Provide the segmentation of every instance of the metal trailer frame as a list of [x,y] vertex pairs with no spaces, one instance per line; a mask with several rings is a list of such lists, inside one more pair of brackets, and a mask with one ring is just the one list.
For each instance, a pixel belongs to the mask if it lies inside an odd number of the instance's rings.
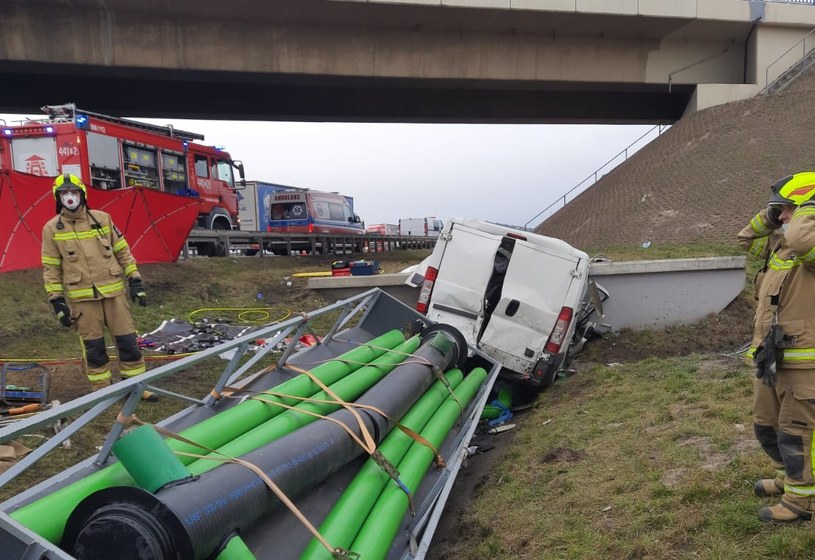
[[[0,476],[0,487],[5,485],[124,398],[120,415],[131,416],[141,402],[140,396],[146,388],[162,396],[179,399],[191,405],[157,424],[165,428],[179,431],[237,404],[237,399],[216,400],[211,394],[201,399],[155,387],[152,383],[193,367],[210,358],[221,356],[229,360],[212,390],[218,393],[225,387],[234,385],[261,392],[294,376],[283,364],[306,364],[335,357],[390,330],[418,323],[431,324],[426,318],[378,288],[276,324],[267,325],[241,337],[160,367],[1,428],[0,444],[22,435],[52,426],[63,418],[80,416]],[[389,559],[409,560],[424,559],[458,473],[467,454],[467,450],[501,365],[470,346],[467,370],[479,365],[489,371],[487,380],[439,450],[447,464],[443,470],[431,469],[415,495],[417,507],[415,517],[405,516],[400,533],[388,555]],[[0,504],[0,549],[5,560],[72,560],[73,556],[22,525],[9,515],[16,510],[82,478],[115,461],[110,450],[126,427],[115,421],[97,454],[31,487]],[[316,526],[329,512],[344,487],[351,482],[364,457],[353,462],[297,500]],[[275,557],[288,557],[279,539],[299,533],[299,541],[312,536],[284,508],[255,524],[264,526],[244,538],[250,549],[256,544],[262,554],[264,546],[274,546]],[[295,353],[298,339],[307,332],[315,335],[311,320],[330,313],[338,313],[337,318],[319,344]],[[290,336],[288,342],[274,369],[249,373],[259,362]],[[250,344],[263,338],[267,341],[246,363],[240,363]],[[301,550],[304,543],[291,544],[290,554]],[[347,327],[355,319],[355,326]]]

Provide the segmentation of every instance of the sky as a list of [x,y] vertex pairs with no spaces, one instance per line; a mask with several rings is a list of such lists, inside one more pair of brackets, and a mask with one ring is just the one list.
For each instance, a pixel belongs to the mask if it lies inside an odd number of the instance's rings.
[[[651,125],[504,125],[255,122],[141,118],[139,120],[205,134],[205,144],[219,146],[244,163],[247,179],[331,191],[354,197],[354,209],[366,224],[397,223],[399,219],[432,216],[444,219],[452,217],[472,218],[510,225],[535,227],[550,212],[533,220],[534,216],[591,175],[607,163],[598,177],[624,161],[625,155],[616,156],[645,134],[652,131],[628,150],[628,157],[658,135]],[[9,124],[22,116],[0,114]]]

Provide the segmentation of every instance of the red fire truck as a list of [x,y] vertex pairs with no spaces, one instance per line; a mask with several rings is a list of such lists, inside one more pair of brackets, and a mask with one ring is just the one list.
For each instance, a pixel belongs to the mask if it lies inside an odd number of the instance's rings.
[[[218,148],[202,145],[203,135],[182,131],[169,126],[158,126],[81,110],[71,104],[42,107],[48,118],[17,125],[3,126],[0,138],[0,169],[49,178],[67,172],[79,176],[90,187],[106,191],[126,191],[134,187],[180,196],[187,205],[192,197],[200,203],[196,227],[208,229],[238,229],[238,208],[234,170],[239,171],[240,183],[245,184],[243,165]],[[198,245],[199,254],[217,255],[223,251],[215,242]],[[94,200],[89,192],[89,202]]]

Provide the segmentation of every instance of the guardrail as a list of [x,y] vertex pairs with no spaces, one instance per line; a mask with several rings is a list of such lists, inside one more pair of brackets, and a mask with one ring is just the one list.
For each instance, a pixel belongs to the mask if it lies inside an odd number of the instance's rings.
[[[656,136],[661,135],[662,131],[668,128],[669,125],[659,124],[650,129],[622,150],[584,179],[533,217],[524,225],[524,229],[529,230],[529,225],[538,219],[542,222],[566,205],[568,197],[574,193],[573,198],[595,184],[601,178],[606,174],[628,159],[630,150],[644,139],[649,136],[656,130]],[[642,145],[649,143],[650,139]],[[617,161],[622,157],[622,161]],[[575,193],[578,188],[579,192]]]
[[[815,29],[813,29],[795,44],[767,66],[765,70],[765,86],[758,94],[773,93],[780,91],[793,80],[804,72],[815,60]],[[771,72],[774,76],[770,78]]]
[[194,254],[192,249],[197,242],[215,242],[218,248],[217,255],[231,255],[236,251],[247,256],[288,255],[299,255],[303,254],[318,255],[378,252],[401,250],[433,249],[438,237],[388,236],[376,235],[306,234],[292,234],[219,230],[192,230],[182,251],[182,258],[190,258]]

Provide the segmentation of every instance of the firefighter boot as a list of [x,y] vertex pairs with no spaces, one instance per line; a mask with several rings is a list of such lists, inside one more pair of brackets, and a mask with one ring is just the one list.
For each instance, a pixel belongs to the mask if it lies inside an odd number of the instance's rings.
[[783,480],[777,478],[773,479],[762,479],[757,481],[754,486],[754,492],[757,497],[770,497],[779,496],[784,493],[784,485]]
[[779,522],[784,523],[802,521],[809,521],[812,517],[812,513],[782,500],[782,501],[773,506],[767,506],[763,507],[758,510],[758,518],[763,522]]
[[159,397],[154,393],[150,391],[146,390],[144,390],[141,396],[141,400],[148,402],[152,402],[151,403],[159,401]]

